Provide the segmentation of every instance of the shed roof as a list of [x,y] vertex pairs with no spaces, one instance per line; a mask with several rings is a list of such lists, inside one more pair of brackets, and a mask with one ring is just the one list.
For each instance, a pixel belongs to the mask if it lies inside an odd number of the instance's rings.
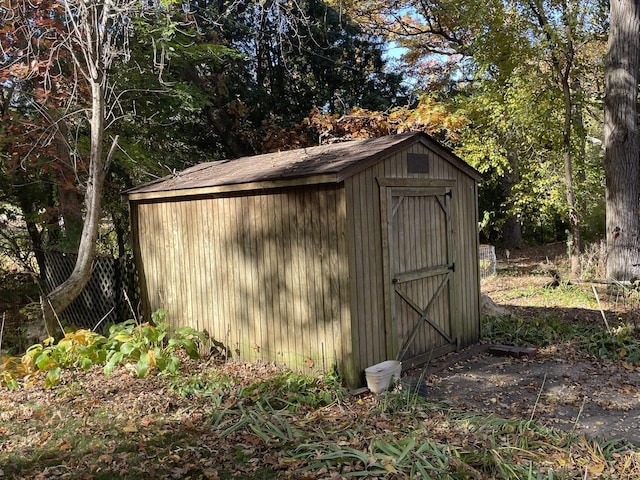
[[453,163],[457,167],[476,180],[480,179],[479,173],[430,136],[420,132],[415,132],[368,139],[363,139],[246,157],[230,160],[213,161],[199,164],[185,170],[139,186],[125,192],[131,200],[173,197],[254,189],[276,188],[284,186],[326,183],[338,183],[402,149],[418,142],[423,143]]

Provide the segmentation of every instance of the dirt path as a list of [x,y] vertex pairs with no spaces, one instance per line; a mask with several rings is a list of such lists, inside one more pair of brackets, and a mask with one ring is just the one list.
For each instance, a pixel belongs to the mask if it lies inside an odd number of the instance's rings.
[[[426,372],[424,393],[431,399],[471,413],[492,414],[503,418],[532,419],[543,425],[607,439],[623,439],[640,446],[640,367],[620,361],[597,359],[569,344],[554,344],[538,349],[536,356],[515,358],[488,354],[486,345],[478,345],[465,351],[447,356],[430,365]],[[500,257],[497,276],[483,281],[482,288],[499,306],[508,309],[516,318],[533,319],[553,318],[563,323],[602,324],[602,314],[589,288],[567,288],[555,290],[543,288],[551,279],[548,273],[549,264],[567,276],[568,268],[564,244],[556,244],[512,253],[510,261]],[[640,300],[632,296],[608,295],[606,286],[597,284],[605,313],[614,322],[623,321],[639,326]],[[415,377],[422,372],[410,372]]]
[[[485,348],[476,346],[471,350],[447,357],[429,368],[425,377],[425,393],[430,399],[475,413],[494,414],[502,418],[533,419],[542,425],[608,439],[623,439],[640,446],[640,370],[620,362],[590,359],[587,354],[575,351],[569,346],[555,346],[539,350],[535,357],[514,358],[489,354]],[[411,372],[415,377],[422,372]]]

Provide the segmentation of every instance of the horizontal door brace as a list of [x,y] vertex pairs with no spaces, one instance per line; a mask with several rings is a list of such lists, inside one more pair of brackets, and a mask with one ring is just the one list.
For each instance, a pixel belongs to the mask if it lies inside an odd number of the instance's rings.
[[392,280],[392,284],[397,284],[445,274],[447,274],[451,271],[455,271],[455,264],[448,264],[437,266],[424,268],[404,273],[397,274]]

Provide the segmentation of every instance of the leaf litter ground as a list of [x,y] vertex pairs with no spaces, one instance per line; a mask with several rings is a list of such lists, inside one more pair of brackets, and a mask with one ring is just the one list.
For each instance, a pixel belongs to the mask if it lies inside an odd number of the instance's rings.
[[570,344],[542,347],[534,358],[525,356],[517,358],[492,355],[486,351],[458,361],[451,357],[451,364],[443,369],[427,376],[425,393],[431,401],[443,402],[460,409],[507,418],[532,419],[546,426],[560,428],[566,431],[609,439],[624,439],[640,446],[640,371],[637,367],[618,361],[595,359],[583,352],[578,351]]
[[271,365],[185,361],[186,375],[216,371],[216,377],[235,378],[236,388],[185,397],[168,386],[167,377],[134,378],[132,368],[120,367],[107,378],[98,368],[76,374],[67,372],[62,385],[44,390],[40,382],[0,395],[0,466],[2,478],[69,478],[78,479],[138,478],[197,479],[249,478],[341,479],[355,475],[368,478],[528,478],[528,471],[558,472],[544,478],[586,478],[585,474],[615,478],[637,478],[640,461],[637,451],[617,442],[606,446],[526,423],[505,421],[496,416],[482,417],[478,411],[449,407],[404,395],[400,389],[385,395],[346,396],[321,407],[310,408],[301,402],[294,409],[275,409],[268,407],[269,392],[261,391],[260,400],[250,392],[257,379],[276,379],[284,371]]
[[[619,348],[619,359],[599,358],[577,346],[579,342],[553,338],[553,330],[566,329],[572,324],[582,324],[604,332],[620,324],[626,324],[635,330],[638,323],[638,289],[613,293],[601,284],[563,284],[557,287],[548,287],[551,279],[550,270],[566,273],[567,267],[563,254],[564,244],[558,244],[556,248],[530,249],[511,259],[499,261],[498,276],[483,281],[482,288],[498,305],[506,309],[525,326],[528,321],[539,330],[539,347],[535,356],[507,357],[492,355],[481,348],[467,354],[453,354],[427,369],[433,374],[427,376],[427,391],[431,400],[444,402],[462,409],[509,418],[531,418],[545,425],[576,433],[611,439],[619,438],[640,446],[640,369],[637,362],[625,361],[625,348]],[[600,292],[597,298],[593,288]]]
[[[162,376],[136,377],[132,366],[119,367],[108,377],[97,366],[86,372],[63,372],[61,385],[45,390],[42,378],[34,378],[18,391],[0,390],[0,478],[105,478],[195,478],[210,479],[239,478],[419,478],[640,478],[640,417],[638,369],[626,361],[596,359],[570,342],[549,342],[532,359],[491,356],[481,346],[438,360],[408,379],[420,382],[422,396],[405,387],[386,394],[349,396],[327,388],[334,398],[322,403],[284,395],[274,379],[289,378],[287,371],[273,365],[184,360],[179,379]],[[497,277],[482,284],[495,300],[522,316],[539,321],[551,312],[565,321],[602,322],[592,305],[564,308],[528,289],[531,283],[544,281],[544,275],[522,276],[522,293],[514,289],[514,278]]]

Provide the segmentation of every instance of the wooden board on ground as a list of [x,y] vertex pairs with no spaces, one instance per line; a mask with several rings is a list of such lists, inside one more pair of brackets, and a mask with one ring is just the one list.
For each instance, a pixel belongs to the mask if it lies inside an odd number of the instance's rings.
[[518,358],[526,356],[529,357],[535,357],[537,353],[537,349],[532,347],[524,347],[504,345],[490,345],[487,351],[492,355],[501,356],[509,356]]

